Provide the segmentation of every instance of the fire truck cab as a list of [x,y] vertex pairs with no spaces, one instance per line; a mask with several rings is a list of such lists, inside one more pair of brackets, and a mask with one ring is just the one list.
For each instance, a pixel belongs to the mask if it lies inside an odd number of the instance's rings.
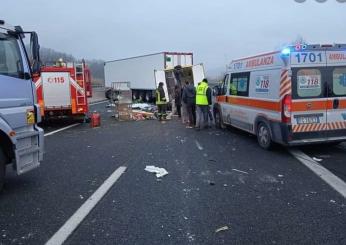
[[79,64],[70,63],[66,63],[59,59],[55,65],[41,67],[40,77],[34,81],[35,82],[37,93],[37,100],[40,105],[42,117],[46,120],[50,118],[65,117],[70,117],[76,119],[83,120],[86,116],[88,112],[87,87],[86,81],[90,78],[90,71],[86,67],[85,63],[83,62]]
[[216,88],[216,102],[213,109],[217,126],[230,125],[257,135],[259,145],[266,149],[270,148],[273,142],[288,145],[298,145],[302,144],[346,141],[346,44],[324,45],[314,45],[298,44],[279,51],[232,61],[222,84]]

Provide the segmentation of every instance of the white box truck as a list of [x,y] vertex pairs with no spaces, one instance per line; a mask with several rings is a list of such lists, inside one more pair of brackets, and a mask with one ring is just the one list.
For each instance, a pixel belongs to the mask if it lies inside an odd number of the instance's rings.
[[106,97],[110,97],[107,94],[113,82],[130,82],[133,96],[133,100],[137,100],[145,102],[153,102],[155,96],[154,92],[159,82],[163,82],[166,84],[165,89],[168,89],[169,93],[169,99],[172,99],[172,92],[175,84],[183,83],[186,81],[193,81],[196,85],[205,77],[204,72],[203,64],[193,65],[193,53],[165,52],[158,53],[134,57],[110,61],[105,62],[104,66],[106,93]]

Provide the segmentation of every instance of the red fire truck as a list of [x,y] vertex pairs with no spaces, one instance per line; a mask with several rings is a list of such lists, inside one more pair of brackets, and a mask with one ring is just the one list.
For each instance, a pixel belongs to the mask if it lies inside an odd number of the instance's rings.
[[[91,89],[90,69],[86,66],[84,60],[81,64],[69,63],[65,63],[60,59],[55,65],[47,66],[42,66],[40,76],[35,80],[35,84],[37,93],[37,100],[40,105],[41,110],[41,114],[45,120],[50,118],[69,117],[76,119],[84,119],[88,112],[87,87],[89,83]],[[91,91],[88,92],[91,96]]]

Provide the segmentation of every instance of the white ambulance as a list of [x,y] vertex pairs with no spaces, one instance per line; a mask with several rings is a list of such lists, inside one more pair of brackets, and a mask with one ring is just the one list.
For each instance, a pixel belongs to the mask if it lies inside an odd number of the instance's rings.
[[346,141],[346,44],[324,45],[313,45],[297,44],[296,46],[288,47],[283,50],[232,61],[222,84],[215,89],[216,101],[213,107],[216,125],[220,127],[230,125],[257,135],[259,145],[268,150],[274,142],[286,145],[294,145],[329,142],[334,143]]

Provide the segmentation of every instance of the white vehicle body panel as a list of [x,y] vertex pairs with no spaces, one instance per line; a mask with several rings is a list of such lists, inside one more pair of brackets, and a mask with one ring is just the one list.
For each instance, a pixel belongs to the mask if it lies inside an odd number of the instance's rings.
[[199,84],[205,77],[204,67],[203,64],[200,64],[192,66],[193,78],[194,82],[194,86],[196,87],[198,86],[198,82]]
[[173,69],[176,65],[187,66],[191,66],[193,61],[192,54],[186,53],[178,53],[163,52],[159,53],[123,59],[113,61],[105,62],[104,70],[105,74],[105,87],[111,87],[112,82],[116,82],[127,81],[131,83],[131,89],[142,90],[155,90],[156,86],[154,74],[154,70],[158,70]]
[[171,101],[169,99],[167,87],[166,82],[166,78],[165,71],[161,70],[156,70],[154,71],[155,77],[155,83],[157,88],[159,84],[161,81],[164,85],[163,88],[166,95],[166,100],[167,102]]
[[70,74],[67,72],[41,72],[41,76],[43,84],[43,94],[45,105],[45,107],[49,108],[56,107],[71,107],[71,102],[70,79]]

